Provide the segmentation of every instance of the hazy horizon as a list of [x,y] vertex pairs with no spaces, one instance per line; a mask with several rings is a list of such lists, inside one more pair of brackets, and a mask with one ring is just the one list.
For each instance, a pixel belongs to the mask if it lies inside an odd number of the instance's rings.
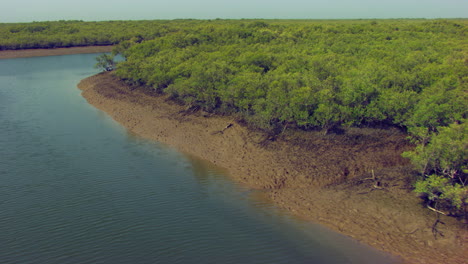
[[359,1],[353,0],[289,0],[288,2],[275,0],[239,0],[235,2],[223,0],[200,0],[196,2],[187,0],[174,0],[170,2],[158,0],[135,0],[131,2],[120,0],[106,1],[100,0],[86,0],[69,2],[61,0],[46,0],[42,1],[30,0],[10,1],[3,4],[0,13],[0,22],[22,22],[68,20],[102,21],[107,20],[140,20],[163,19],[213,19],[218,18],[229,19],[371,19],[424,18],[428,19],[439,18],[467,18],[468,10],[468,0],[425,0],[423,4],[421,0],[407,0],[379,1],[363,0]]

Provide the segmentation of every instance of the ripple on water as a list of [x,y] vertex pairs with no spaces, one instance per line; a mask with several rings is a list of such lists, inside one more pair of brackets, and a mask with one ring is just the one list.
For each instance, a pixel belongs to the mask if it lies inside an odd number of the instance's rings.
[[[109,118],[85,103],[76,89],[77,82],[92,69],[95,55],[64,56],[0,61],[0,263],[312,263],[370,263],[390,263],[389,258],[346,239],[332,238],[338,242],[326,243],[313,237],[320,232],[314,226],[298,222],[276,211],[266,201],[255,198],[255,193],[237,186],[226,180],[221,170],[194,158],[185,156],[159,144],[148,142],[128,133]],[[346,252],[345,248],[351,248],[367,258],[363,261]]]

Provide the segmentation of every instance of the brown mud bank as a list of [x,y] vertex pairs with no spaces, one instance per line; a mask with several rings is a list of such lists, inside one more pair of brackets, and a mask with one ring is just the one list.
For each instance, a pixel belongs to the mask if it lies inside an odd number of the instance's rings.
[[33,57],[50,56],[64,55],[93,53],[110,52],[112,51],[113,46],[87,46],[85,47],[76,47],[64,48],[42,49],[35,49],[13,50],[6,50],[0,51],[0,59],[21,58]]
[[442,216],[443,224],[437,224],[438,235],[434,236],[432,227],[436,218],[434,213],[422,207],[419,200],[409,187],[412,180],[410,175],[411,167],[399,154],[412,147],[405,139],[405,135],[396,129],[349,129],[342,135],[333,134],[323,135],[319,132],[307,132],[287,130],[274,140],[263,133],[248,128],[229,117],[217,116],[201,111],[191,112],[162,96],[158,96],[139,87],[130,87],[108,73],[90,77],[82,81],[78,86],[89,103],[107,113],[118,122],[140,136],[165,143],[183,151],[200,157],[227,169],[232,178],[250,187],[263,190],[277,206],[286,209],[303,218],[320,223],[374,247],[401,257],[407,263],[466,263],[467,230],[453,218]]

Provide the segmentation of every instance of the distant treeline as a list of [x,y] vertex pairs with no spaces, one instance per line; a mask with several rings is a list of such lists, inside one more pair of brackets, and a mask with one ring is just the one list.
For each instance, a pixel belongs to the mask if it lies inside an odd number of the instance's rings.
[[142,39],[150,39],[167,34],[171,31],[176,29],[178,23],[175,21],[154,20],[156,21],[116,21],[94,22],[72,21],[35,22],[31,23],[0,23],[0,50],[9,50],[39,48],[52,48],[102,45],[113,45],[125,40],[135,37]]
[[283,131],[286,126],[304,129],[323,129],[326,133],[344,126],[397,126],[407,130],[419,147],[405,155],[412,160],[423,176],[416,187],[418,192],[425,193],[428,203],[434,207],[447,204],[462,211],[468,201],[468,141],[467,137],[468,93],[468,20],[455,20],[333,20],[327,21],[303,20],[214,20],[129,21],[93,22],[66,21],[17,24],[0,24],[0,49],[9,49],[119,44],[114,48],[114,54],[120,54],[126,59],[117,65],[115,74],[130,83],[140,85],[168,94],[192,107],[222,114],[234,114],[255,126],[273,132]]

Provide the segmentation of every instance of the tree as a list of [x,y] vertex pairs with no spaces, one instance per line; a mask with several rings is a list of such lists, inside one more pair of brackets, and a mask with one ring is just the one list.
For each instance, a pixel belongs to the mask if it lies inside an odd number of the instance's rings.
[[[438,127],[438,133],[429,136],[429,140],[427,138],[419,144],[414,151],[409,151],[404,153],[404,157],[408,157],[423,175],[435,174],[442,175],[460,182],[462,185],[467,185],[468,181],[466,173],[463,171],[467,169],[468,155],[468,141],[467,137],[468,133],[468,123],[457,124],[455,123],[447,127]],[[430,141],[426,144],[424,141]]]
[[422,178],[415,183],[415,192],[422,194],[428,200],[428,204],[434,204],[434,207],[448,201],[447,207],[458,210],[462,210],[468,204],[468,142],[467,138],[468,132],[468,125],[466,122],[461,124],[453,124],[448,127],[439,127],[437,133],[425,139],[418,145],[414,151],[405,152],[403,156],[409,158],[422,174]]
[[95,65],[95,68],[101,69],[103,71],[111,71],[115,69],[115,66],[116,64],[114,60],[114,56],[109,54],[103,54],[95,58],[97,62]]

